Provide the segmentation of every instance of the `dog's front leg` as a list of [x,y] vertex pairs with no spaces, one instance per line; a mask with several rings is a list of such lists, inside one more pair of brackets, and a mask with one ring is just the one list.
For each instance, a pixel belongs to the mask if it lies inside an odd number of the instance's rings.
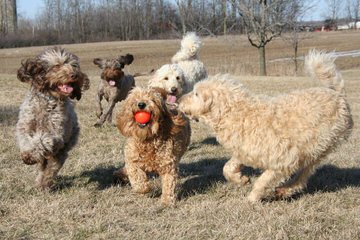
[[275,191],[275,187],[276,187],[283,181],[289,177],[285,172],[277,171],[268,169],[264,171],[260,177],[255,181],[252,191],[250,193],[247,198],[250,202],[256,202],[268,197],[271,193]]
[[108,107],[94,126],[96,127],[100,127],[105,121],[109,116],[110,115],[111,115],[114,108],[116,104],[115,98],[111,98],[109,101],[109,103]]
[[151,188],[149,184],[147,174],[141,169],[135,166],[131,166],[127,165],[126,168],[126,169],[129,179],[131,186],[134,192],[144,194],[149,192],[150,190],[151,192]]
[[166,206],[171,206],[175,204],[177,196],[176,195],[176,190],[178,178],[178,175],[176,171],[171,171],[170,173],[166,173],[162,175],[161,176],[162,184],[162,188],[161,203]]
[[238,157],[232,156],[232,158],[227,162],[223,168],[223,174],[227,181],[242,185],[244,185],[250,182],[250,178],[248,176],[242,175],[241,170],[244,166]]
[[48,190],[52,187],[54,179],[57,174],[61,168],[63,164],[64,163],[60,161],[53,156],[47,156],[44,160],[43,162],[39,163],[39,173],[36,180],[37,185],[43,190]]
[[100,109],[96,112],[96,116],[99,118],[102,116],[103,112],[103,110],[101,102],[103,98],[103,94],[102,93],[98,93],[97,96],[96,100],[98,104],[98,109]]

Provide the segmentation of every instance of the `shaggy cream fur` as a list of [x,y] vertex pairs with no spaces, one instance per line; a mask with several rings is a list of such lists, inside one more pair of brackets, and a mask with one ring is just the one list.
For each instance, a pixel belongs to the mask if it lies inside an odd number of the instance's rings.
[[[188,118],[183,113],[176,111],[169,111],[166,106],[164,99],[167,95],[160,89],[143,89],[138,87],[133,89],[125,100],[120,112],[118,114],[118,120],[117,125],[120,131],[124,136],[128,137],[124,151],[125,157],[125,167],[115,172],[114,176],[124,181],[128,178],[134,191],[140,193],[145,193],[151,191],[146,172],[154,172],[159,174],[162,180],[162,189],[161,202],[165,205],[174,205],[176,198],[176,188],[178,176],[178,165],[181,158],[189,145],[191,132]],[[151,118],[150,122],[141,124],[136,122],[134,118],[134,114],[139,111],[144,111],[151,114]]]
[[193,32],[188,32],[184,37],[181,42],[181,48],[172,58],[172,64],[166,64],[156,71],[152,78],[149,81],[149,87],[157,87],[165,89],[169,95],[167,101],[174,104],[178,97],[191,91],[195,83],[207,77],[207,72],[205,68],[203,63],[198,59],[198,53],[202,45],[200,38]]
[[[345,138],[350,134],[353,124],[349,106],[346,100],[344,88],[344,82],[334,63],[332,56],[323,52],[311,51],[306,59],[306,66],[310,73],[322,82],[326,86],[297,91],[275,97],[266,97],[253,94],[240,84],[226,76],[217,76],[196,84],[193,91],[180,99],[180,109],[189,116],[202,119],[215,130],[218,141],[226,148],[232,151],[232,158],[225,164],[223,171],[225,178],[229,181],[240,183],[248,183],[249,177],[241,175],[241,169],[244,165],[263,169],[264,171],[254,184],[248,199],[253,202],[270,196],[275,189],[278,197],[287,197],[304,188],[310,175],[314,172],[315,168],[340,139]],[[284,181],[291,180],[281,185]]]

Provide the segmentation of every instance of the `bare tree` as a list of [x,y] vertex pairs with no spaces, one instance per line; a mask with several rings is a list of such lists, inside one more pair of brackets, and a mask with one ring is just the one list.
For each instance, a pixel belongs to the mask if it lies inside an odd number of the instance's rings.
[[250,44],[258,49],[259,57],[260,75],[266,75],[266,63],[265,48],[267,44],[275,38],[281,35],[282,32],[287,23],[289,11],[290,6],[292,1],[280,0],[239,0],[237,3],[245,28],[246,33]]
[[342,0],[325,0],[327,7],[326,12],[325,14],[326,18],[330,19],[335,25],[336,29],[337,27],[337,23],[339,15],[341,11],[341,7],[342,7],[344,1]]
[[285,41],[285,42],[289,43],[293,50],[293,54],[294,70],[296,76],[298,69],[298,49],[300,42],[304,40],[309,38],[310,36],[304,29],[300,29],[301,25],[300,24],[303,18],[313,7],[312,1],[308,0],[294,0],[291,2],[288,23],[288,30],[289,30],[288,34],[284,34],[282,37]]
[[16,33],[17,31],[17,9],[16,0],[2,0],[0,3],[0,31],[4,36],[8,34],[9,33]]
[[181,22],[183,35],[184,34],[188,31],[187,30],[186,24],[189,13],[190,7],[192,5],[192,1],[190,0],[176,0],[176,3],[178,7],[180,20]]
[[349,20],[354,22],[354,26],[350,25],[350,27],[357,28],[357,23],[359,22],[360,18],[360,0],[347,0],[346,5],[346,11],[347,17]]

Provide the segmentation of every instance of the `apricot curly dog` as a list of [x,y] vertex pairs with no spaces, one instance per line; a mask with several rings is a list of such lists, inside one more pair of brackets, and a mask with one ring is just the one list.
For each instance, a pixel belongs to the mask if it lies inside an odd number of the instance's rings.
[[[178,165],[181,158],[189,145],[191,132],[188,118],[182,112],[168,110],[165,103],[166,96],[166,92],[160,89],[146,89],[136,87],[130,93],[117,116],[117,125],[120,131],[124,136],[128,137],[124,151],[125,157],[125,168],[121,169],[114,173],[114,176],[126,181],[127,177],[134,191],[140,193],[148,193],[151,189],[148,181],[147,172],[153,172],[159,174],[162,181],[162,189],[161,202],[165,205],[173,205],[176,200],[176,188],[178,177]],[[135,121],[134,116],[139,111],[150,113],[151,117],[150,121],[146,123],[139,123]]]
[[[321,52],[311,51],[306,59],[306,65],[310,73],[322,82],[325,87],[320,87],[296,91],[276,97],[267,97],[256,95],[247,90],[240,84],[224,76],[216,76],[208,80],[196,84],[193,91],[181,98],[179,107],[185,114],[202,119],[214,129],[218,140],[223,146],[232,152],[232,158],[224,165],[223,174],[227,180],[237,183],[245,183],[249,181],[248,177],[240,174],[241,168],[245,165],[265,170],[255,183],[248,199],[253,202],[269,197],[275,191],[279,197],[287,197],[303,189],[306,185],[309,177],[323,158],[333,149],[338,141],[349,136],[353,124],[350,109],[346,100],[343,77],[336,69],[332,55]],[[285,180],[289,181],[281,185]]]
[[21,157],[26,165],[38,164],[39,168],[39,174],[36,181],[39,187],[46,189],[50,188],[53,184],[53,180],[64,163],[67,157],[67,153],[75,144],[77,140],[79,132],[79,128],[76,115],[72,101],[68,98],[75,98],[80,101],[82,90],[89,89],[89,78],[80,70],[79,59],[74,54],[70,53],[59,47],[54,47],[47,50],[34,58],[23,61],[17,75],[18,79],[23,82],[29,83],[31,87],[20,108],[19,119],[16,126],[16,135],[20,150]]

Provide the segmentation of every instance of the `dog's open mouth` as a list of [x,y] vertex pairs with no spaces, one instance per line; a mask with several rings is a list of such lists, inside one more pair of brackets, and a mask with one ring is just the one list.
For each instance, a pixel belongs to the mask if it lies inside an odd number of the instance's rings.
[[64,95],[68,95],[72,93],[74,89],[71,85],[67,84],[60,84],[62,85],[58,85],[57,87],[61,93],[66,94]]
[[172,105],[176,104],[177,98],[177,96],[173,94],[169,94],[168,93],[166,102],[171,105]]
[[109,80],[108,82],[110,86],[115,86],[116,84],[117,83],[113,80]]

